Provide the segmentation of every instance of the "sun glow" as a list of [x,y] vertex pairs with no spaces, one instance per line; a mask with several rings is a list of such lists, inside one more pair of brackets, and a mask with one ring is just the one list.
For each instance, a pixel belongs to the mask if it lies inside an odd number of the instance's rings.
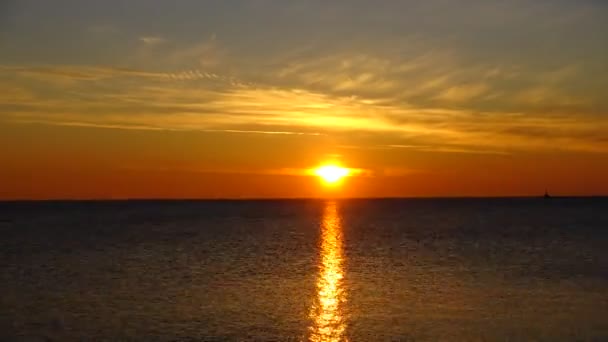
[[349,176],[351,172],[350,169],[341,167],[336,165],[324,165],[314,170],[314,173],[322,179],[325,183],[330,184],[335,184],[342,180],[345,177]]

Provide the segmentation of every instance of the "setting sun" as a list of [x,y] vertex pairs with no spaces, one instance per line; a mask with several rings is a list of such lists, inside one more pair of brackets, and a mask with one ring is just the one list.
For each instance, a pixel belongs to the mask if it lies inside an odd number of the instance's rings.
[[330,184],[334,184],[338,182],[342,179],[350,174],[350,170],[349,169],[334,165],[325,165],[315,169],[314,173],[322,179],[325,183]]

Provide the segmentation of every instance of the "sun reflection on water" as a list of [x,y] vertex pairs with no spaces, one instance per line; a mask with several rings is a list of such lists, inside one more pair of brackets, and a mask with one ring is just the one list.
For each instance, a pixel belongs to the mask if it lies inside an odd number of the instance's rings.
[[346,324],[343,310],[346,299],[346,294],[343,285],[343,258],[342,235],[342,227],[335,202],[328,202],[325,207],[321,230],[321,261],[317,283],[317,297],[310,313],[313,324],[310,337],[310,341],[342,341],[346,340],[345,334]]

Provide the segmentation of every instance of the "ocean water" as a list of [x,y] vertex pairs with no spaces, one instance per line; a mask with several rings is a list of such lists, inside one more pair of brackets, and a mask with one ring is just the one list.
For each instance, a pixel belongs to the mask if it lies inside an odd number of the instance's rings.
[[0,202],[0,340],[90,341],[520,341],[608,341],[608,199],[549,199],[423,199],[383,200],[185,201],[46,202]]

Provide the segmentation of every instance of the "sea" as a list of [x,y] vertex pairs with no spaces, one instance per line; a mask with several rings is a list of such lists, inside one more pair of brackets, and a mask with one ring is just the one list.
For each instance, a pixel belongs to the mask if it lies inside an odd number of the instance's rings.
[[608,198],[483,198],[413,199],[113,201],[48,201],[0,202],[0,341],[608,341]]

